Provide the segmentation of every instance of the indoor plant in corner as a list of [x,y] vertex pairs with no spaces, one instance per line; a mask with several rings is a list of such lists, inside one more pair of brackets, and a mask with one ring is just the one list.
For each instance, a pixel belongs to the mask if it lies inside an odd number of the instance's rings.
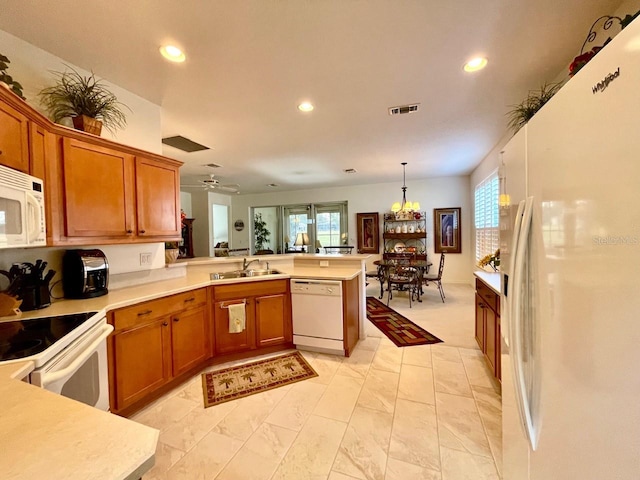
[[72,118],[73,124],[76,129],[97,135],[101,133],[102,124],[112,133],[126,126],[126,118],[121,107],[129,108],[117,100],[116,96],[107,89],[102,80],[96,78],[93,72],[87,76],[82,75],[74,69],[67,66],[71,71],[59,72],[52,72],[58,79],[56,85],[43,89],[39,94],[43,105],[47,110],[53,121],[57,123],[68,117]]
[[255,247],[256,252],[264,249],[269,240],[270,232],[266,227],[267,223],[262,219],[262,213],[257,213],[259,214],[255,214],[254,221]]

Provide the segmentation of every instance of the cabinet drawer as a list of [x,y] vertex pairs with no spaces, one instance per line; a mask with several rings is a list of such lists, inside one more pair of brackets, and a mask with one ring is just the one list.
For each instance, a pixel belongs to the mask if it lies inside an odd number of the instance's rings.
[[495,312],[499,314],[500,312],[499,308],[500,303],[499,299],[499,295],[495,293],[492,289],[479,279],[476,279],[476,291],[485,303]]
[[272,281],[246,282],[216,286],[212,287],[214,299],[217,303],[217,301],[233,299],[239,299],[250,296],[271,295],[269,294],[286,293],[288,290],[288,280],[270,280]]
[[160,317],[174,313],[185,309],[206,304],[206,288],[196,290],[182,293],[150,301],[119,309],[113,312],[112,319],[115,331],[119,331],[150,322]]

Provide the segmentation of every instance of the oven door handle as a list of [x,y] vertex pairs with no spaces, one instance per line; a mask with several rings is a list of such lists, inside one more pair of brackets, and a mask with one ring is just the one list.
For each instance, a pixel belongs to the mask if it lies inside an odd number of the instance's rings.
[[50,384],[55,382],[67,376],[72,373],[77,369],[97,350],[99,346],[111,333],[115,328],[109,324],[104,324],[101,328],[102,333],[68,366],[51,374],[43,374],[41,381],[43,388]]

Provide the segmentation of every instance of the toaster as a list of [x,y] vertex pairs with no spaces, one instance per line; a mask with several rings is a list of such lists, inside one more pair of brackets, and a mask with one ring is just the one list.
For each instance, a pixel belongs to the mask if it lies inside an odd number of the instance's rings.
[[78,299],[97,297],[108,293],[108,286],[109,268],[107,259],[104,253],[98,249],[75,249],[66,251],[63,258],[63,289],[65,298]]

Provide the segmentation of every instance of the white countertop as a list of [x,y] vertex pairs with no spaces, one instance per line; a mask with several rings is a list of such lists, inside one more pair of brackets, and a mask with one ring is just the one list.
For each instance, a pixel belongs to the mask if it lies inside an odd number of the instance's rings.
[[502,275],[498,272],[489,272],[483,271],[477,270],[479,271],[474,271],[474,275],[482,281],[489,287],[497,294],[500,295],[501,293],[501,281],[500,276]]
[[[159,431],[112,414],[104,412],[20,381],[34,369],[31,361],[0,365],[0,470],[2,478],[21,480],[40,478],[69,480],[95,478],[121,479],[138,478],[152,465]],[[314,256],[331,259],[330,268],[309,265],[308,261],[298,266],[291,262],[280,265],[275,260],[271,267],[283,273],[274,275],[211,281],[209,273],[235,269],[239,258],[211,259],[199,259],[190,263],[184,276],[110,291],[107,295],[91,299],[54,301],[51,306],[41,310],[26,312],[17,317],[2,317],[0,321],[12,320],[96,310],[106,311],[169,295],[212,285],[294,278],[309,278],[339,280],[350,280],[362,273],[362,268],[351,265],[361,260],[359,256]],[[342,267],[340,257],[350,262]],[[260,256],[261,261],[271,261]]]
[[19,380],[33,369],[33,362],[19,362],[0,366],[0,454],[0,477],[14,480],[29,480],[40,478],[50,480],[85,480],[91,478],[117,480],[140,478],[153,464],[159,432],[154,429],[66,398]]
[[212,285],[219,285],[294,278],[311,278],[335,280],[349,280],[358,276],[363,271],[356,267],[334,267],[328,268],[311,266],[275,265],[271,268],[283,273],[271,275],[219,280],[210,280],[210,273],[236,269],[234,268],[223,268],[225,262],[208,262],[200,261],[186,268],[186,275],[178,277],[110,291],[107,295],[90,299],[72,300],[68,299],[53,301],[51,305],[45,309],[26,312],[22,312],[21,316],[4,317],[0,318],[0,322],[20,319],[67,314],[88,311],[107,311],[166,296]]

